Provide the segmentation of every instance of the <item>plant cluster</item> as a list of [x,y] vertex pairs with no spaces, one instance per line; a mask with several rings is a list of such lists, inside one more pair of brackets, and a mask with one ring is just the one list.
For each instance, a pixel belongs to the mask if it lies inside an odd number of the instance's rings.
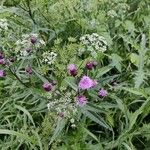
[[96,150],[146,150],[150,149],[150,123],[149,119],[150,113],[150,84],[149,80],[150,74],[149,67],[150,63],[149,59],[150,53],[150,4],[149,0],[110,0],[25,0],[3,0],[0,4],[0,108],[0,149],[5,150],[28,150],[32,149],[37,150]]

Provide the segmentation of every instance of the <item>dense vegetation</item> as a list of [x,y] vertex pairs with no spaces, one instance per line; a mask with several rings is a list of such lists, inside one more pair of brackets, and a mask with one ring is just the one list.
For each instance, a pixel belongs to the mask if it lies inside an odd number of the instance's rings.
[[2,0],[0,3],[0,149],[5,150],[98,150],[150,150],[150,61],[150,0],[44,0]]

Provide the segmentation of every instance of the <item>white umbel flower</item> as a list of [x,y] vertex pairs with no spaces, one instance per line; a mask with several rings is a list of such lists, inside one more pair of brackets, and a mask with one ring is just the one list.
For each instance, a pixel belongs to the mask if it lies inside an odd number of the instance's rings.
[[[87,34],[83,35],[80,39],[81,43],[87,47],[88,50],[88,48],[91,49],[91,47],[96,51],[98,51],[105,52],[107,49],[108,44],[106,40],[103,36],[101,36],[96,33],[91,33],[93,34]],[[79,51],[80,53],[82,52],[80,51]]]
[[23,34],[19,40],[15,43],[17,47],[16,46],[17,52],[20,52],[20,55],[23,56],[29,56],[27,55],[31,54],[31,50],[30,52],[27,50],[32,49],[33,43],[32,44],[31,39],[33,36],[36,40],[35,45],[34,43],[34,48],[35,46],[34,51],[36,47],[37,48],[39,48],[43,45],[45,45],[45,42],[41,39],[37,33],[32,33],[28,34]]
[[70,118],[70,122],[73,124],[75,121],[73,117],[71,120]]
[[43,62],[50,65],[54,64],[55,60],[56,60],[57,54],[53,52],[44,52],[42,55],[43,58]]
[[72,96],[70,92],[66,92],[64,96],[62,96],[59,98],[58,99],[52,98],[48,99],[50,100],[48,104],[47,103],[47,107],[49,111],[53,111],[57,113],[58,114],[62,112],[66,113],[65,114],[65,117],[66,115],[69,119],[71,124],[74,124],[75,120],[75,119],[72,117],[76,115],[78,111],[77,112],[77,107],[73,101],[75,101],[72,98]]
[[116,11],[114,10],[109,10],[107,13],[107,15],[111,17],[112,18],[116,17],[117,15]]

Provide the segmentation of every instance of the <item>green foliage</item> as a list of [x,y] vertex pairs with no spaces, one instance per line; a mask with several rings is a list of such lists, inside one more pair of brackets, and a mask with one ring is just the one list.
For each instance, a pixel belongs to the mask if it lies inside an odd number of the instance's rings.
[[[5,53],[6,64],[0,64],[0,70],[5,70],[6,76],[0,78],[0,149],[5,150],[31,150],[46,150],[50,149],[55,150],[109,150],[113,149],[124,150],[135,150],[150,149],[150,127],[149,123],[150,109],[150,92],[149,83],[150,72],[149,68],[150,62],[150,0],[144,0],[81,0],[2,0],[0,4],[0,52]],[[97,80],[98,84],[93,88],[86,90],[79,89],[78,85],[83,75],[87,75],[93,80]],[[81,40],[86,34],[91,35],[94,33],[100,37],[96,42],[100,44],[97,49],[93,45]],[[76,97],[80,94],[86,96],[88,103],[82,107],[76,105]],[[56,84],[50,92],[43,91],[42,83],[56,81]],[[74,77],[69,75],[67,68],[68,64],[75,64],[77,68],[77,75]],[[87,70],[85,66],[88,61],[96,61],[97,65],[91,70]],[[108,93],[106,97],[100,97],[98,93],[100,89],[106,89]],[[31,37],[35,36],[37,40],[35,44],[31,44]],[[26,67],[32,67],[32,74],[27,73]],[[101,51],[100,47],[106,46],[106,51]],[[64,114],[61,114],[63,110]]]

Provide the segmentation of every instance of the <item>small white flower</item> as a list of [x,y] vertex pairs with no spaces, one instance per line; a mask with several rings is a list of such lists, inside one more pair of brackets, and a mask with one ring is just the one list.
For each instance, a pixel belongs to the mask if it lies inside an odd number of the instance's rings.
[[29,36],[32,37],[38,38],[39,35],[36,33],[30,33]]
[[92,36],[96,37],[100,37],[99,36],[97,33],[93,33]]
[[17,49],[21,49],[19,50],[20,52],[21,57],[22,56],[26,56],[30,54],[28,52],[28,54],[25,52],[27,48],[31,48],[32,47],[31,38],[31,37],[35,37],[37,40],[36,44],[35,42],[35,47],[38,48],[42,46],[43,45],[45,45],[45,42],[41,39],[37,33],[30,33],[28,34],[23,34],[19,40],[15,43],[17,47]]
[[[99,36],[97,33],[93,33],[90,35],[91,34],[86,34],[80,38],[81,43],[86,46],[88,46],[85,48],[90,49],[92,50],[89,51],[93,52],[93,50],[104,52],[107,50],[107,46],[108,44],[106,40],[103,36]],[[85,52],[84,51],[82,52],[79,48],[78,53],[79,51],[79,55],[81,55]],[[91,48],[92,46],[92,49]]]
[[50,110],[51,106],[51,104],[49,102],[47,105],[48,110]]
[[53,52],[45,52],[41,55],[43,56],[43,60],[42,61],[50,65],[53,64],[54,64],[55,60],[56,60],[57,54]]
[[76,121],[74,119],[73,117],[70,121],[72,124]]
[[108,11],[107,15],[113,18],[117,16],[117,14],[115,10],[111,10],[109,11]]
[[74,124],[71,125],[72,128],[76,128],[76,125]]
[[43,45],[45,45],[44,39],[43,41],[42,39],[38,41]]

